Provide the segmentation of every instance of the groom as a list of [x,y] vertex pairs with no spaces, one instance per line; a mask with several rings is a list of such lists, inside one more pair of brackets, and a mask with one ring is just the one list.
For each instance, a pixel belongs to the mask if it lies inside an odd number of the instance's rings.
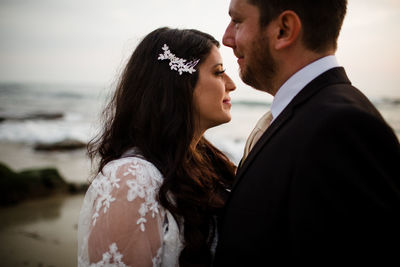
[[223,38],[224,45],[231,47],[238,60],[242,80],[249,85],[274,96],[271,111],[260,120],[247,142],[244,156],[237,172],[237,176],[220,223],[219,242],[215,257],[215,266],[273,266],[275,262],[283,263],[299,262],[324,266],[335,263],[355,263],[394,260],[397,267],[400,261],[400,145],[392,130],[365,96],[350,83],[343,68],[338,65],[335,55],[337,40],[346,11],[347,0],[231,0],[229,11],[231,19]]

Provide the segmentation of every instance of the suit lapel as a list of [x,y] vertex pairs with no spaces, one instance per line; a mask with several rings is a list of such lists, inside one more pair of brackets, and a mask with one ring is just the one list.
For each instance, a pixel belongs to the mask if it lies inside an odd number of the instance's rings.
[[233,185],[232,190],[233,191],[242,178],[244,174],[262,148],[266,145],[284,124],[292,117],[295,112],[295,108],[296,108],[309,99],[322,88],[323,88],[331,84],[340,83],[350,83],[343,68],[342,67],[338,67],[327,71],[316,78],[300,91],[298,95],[294,97],[292,101],[288,105],[282,112],[273,122],[267,129],[265,133],[261,137],[257,143],[250,152],[248,156],[245,160],[242,165],[237,172],[235,181]]
[[238,170],[236,176],[235,182],[234,182],[232,190],[234,189],[236,185],[240,180],[252,161],[253,161],[256,156],[263,147],[272,137],[286,121],[290,118],[292,113],[291,109],[286,108],[276,119],[268,128],[266,131],[260,138]]

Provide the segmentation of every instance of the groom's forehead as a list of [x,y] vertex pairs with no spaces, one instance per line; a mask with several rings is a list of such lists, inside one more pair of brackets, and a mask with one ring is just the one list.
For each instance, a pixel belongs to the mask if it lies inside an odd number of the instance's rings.
[[245,0],[232,0],[230,3],[229,9],[228,12],[231,17],[233,16],[246,15],[254,15],[254,13],[258,13],[260,11],[259,10],[258,6],[251,4],[249,1]]

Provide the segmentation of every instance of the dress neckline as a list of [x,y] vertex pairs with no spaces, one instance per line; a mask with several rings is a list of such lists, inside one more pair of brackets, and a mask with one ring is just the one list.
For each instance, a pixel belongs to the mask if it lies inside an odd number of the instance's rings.
[[135,157],[144,158],[139,148],[135,147],[134,147],[127,149],[121,156],[121,158],[131,157]]

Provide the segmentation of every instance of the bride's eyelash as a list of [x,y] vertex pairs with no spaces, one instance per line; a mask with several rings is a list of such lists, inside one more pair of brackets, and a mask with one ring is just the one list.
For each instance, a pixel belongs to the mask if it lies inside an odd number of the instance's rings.
[[221,75],[225,73],[226,69],[222,69],[224,70],[218,71],[217,70],[215,74],[217,75]]

